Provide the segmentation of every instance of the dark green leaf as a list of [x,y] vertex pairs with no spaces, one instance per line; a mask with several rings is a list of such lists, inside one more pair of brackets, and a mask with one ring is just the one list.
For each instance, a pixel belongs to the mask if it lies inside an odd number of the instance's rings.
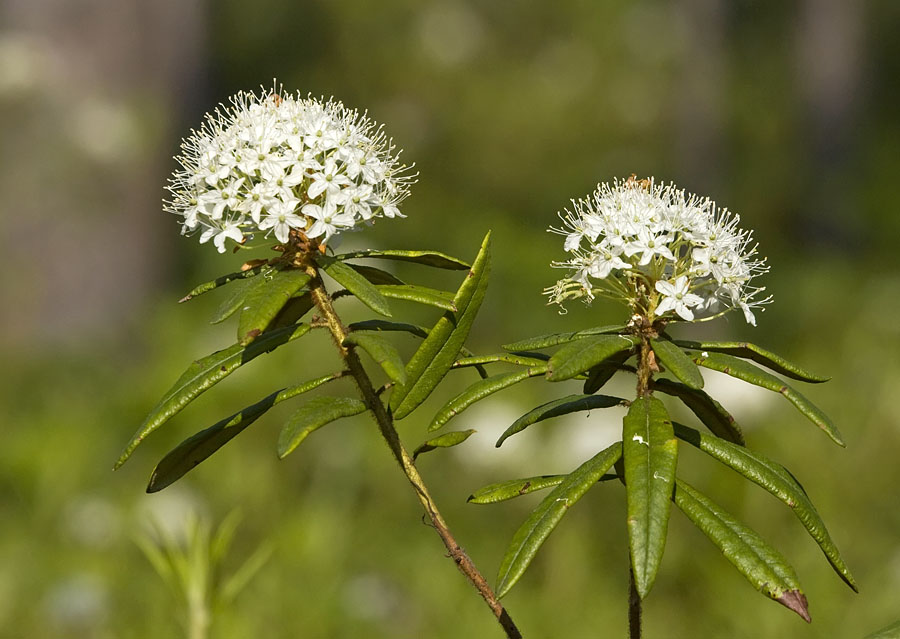
[[585,337],[596,335],[619,333],[624,332],[627,327],[623,325],[608,325],[572,332],[550,334],[529,338],[501,346],[503,349],[509,351],[525,351],[538,350],[564,344]]
[[432,431],[439,429],[452,418],[476,402],[490,395],[529,378],[544,374],[546,370],[546,363],[541,366],[498,375],[479,380],[474,383],[443,406],[434,417],[428,429]]
[[678,379],[692,389],[702,389],[704,385],[704,380],[696,364],[674,343],[665,339],[651,339],[650,344],[657,359]]
[[358,331],[350,333],[344,340],[342,344],[358,346],[367,352],[382,368],[391,380],[399,384],[406,383],[406,374],[403,360],[395,347],[384,338],[376,333]]
[[364,250],[351,253],[337,255],[336,259],[343,260],[358,258],[373,258],[412,262],[437,268],[453,270],[468,270],[471,266],[463,261],[443,253],[432,251],[377,250]]
[[315,307],[311,292],[308,291],[300,295],[292,297],[284,306],[270,323],[268,329],[269,330],[289,325],[295,323],[305,316],[311,309]]
[[546,475],[506,481],[492,484],[480,488],[467,498],[467,502],[477,504],[489,504],[503,501],[560,484],[566,477],[566,475]]
[[746,342],[714,342],[706,341],[700,342],[679,340],[675,340],[676,345],[700,351],[714,351],[752,360],[774,371],[796,380],[812,383],[819,383],[828,381],[831,377],[823,377],[810,372],[777,355],[754,344]]
[[765,595],[787,607],[809,622],[808,605],[795,572],[780,553],[765,542],[756,532],[742,524],[716,504],[683,481],[677,480],[673,500],[688,517],[722,552],[725,556],[754,587]]
[[743,446],[745,442],[742,432],[732,416],[715,400],[702,390],[696,390],[674,381],[659,378],[652,381],[653,389],[679,398],[713,434],[728,441]]
[[342,374],[333,374],[273,393],[260,401],[226,418],[186,439],[162,459],[153,471],[147,489],[148,494],[157,492],[172,484],[214,453],[254,422],[276,404],[318,387],[327,382],[339,378]]
[[390,318],[391,312],[387,301],[374,285],[348,265],[337,259],[323,255],[317,258],[317,262],[327,274],[344,287],[360,301],[374,311]]
[[141,442],[151,433],[180,411],[196,397],[216,384],[240,367],[258,356],[271,351],[284,344],[305,335],[310,329],[310,325],[298,324],[266,332],[246,347],[237,344],[195,361],[166,393],[145,419],[115,464],[115,469],[121,467]]
[[853,590],[857,590],[855,583],[835,544],[832,540],[823,521],[803,489],[784,467],[761,454],[723,440],[717,437],[713,437],[679,424],[675,424],[675,433],[681,439],[688,442],[765,489],[791,508],[811,536],[821,548],[835,571]]
[[284,458],[299,446],[311,433],[325,425],[341,418],[360,414],[366,411],[366,406],[362,401],[352,398],[316,397],[306,403],[292,415],[281,431],[279,436],[277,450],[279,458]]
[[459,368],[482,365],[490,363],[503,362],[527,367],[544,366],[550,358],[540,353],[502,353],[480,356],[475,356],[465,357],[458,360],[453,364],[453,368]]
[[445,291],[414,285],[378,285],[377,289],[384,297],[404,300],[432,306],[445,310],[456,311],[457,309],[454,303],[454,294]]
[[310,280],[309,275],[298,269],[286,269],[265,274],[253,280],[251,285],[244,295],[238,328],[238,341],[243,345],[247,345],[259,336],[264,331],[292,297],[296,293]]
[[522,576],[541,546],[567,511],[571,507],[616,463],[622,454],[622,442],[617,442],[577,468],[552,490],[530,515],[514,535],[501,563],[498,579],[497,593],[498,597],[504,596]]
[[496,443],[496,447],[500,447],[507,438],[521,431],[535,423],[558,416],[580,411],[587,411],[596,408],[605,408],[624,404],[625,400],[619,398],[602,395],[581,395],[575,394],[548,402],[530,411],[515,421],[500,437]]
[[[221,302],[214,313],[210,323],[217,324],[227,319],[242,307],[246,294],[250,291],[254,284],[254,280],[245,280],[237,283],[230,291],[230,295]],[[266,273],[271,272],[268,269]]]
[[463,431],[457,431],[449,432],[428,440],[416,448],[413,454],[413,460],[423,453],[429,452],[438,448],[445,448],[455,446],[463,442],[476,432],[473,428]]
[[780,393],[792,403],[803,414],[827,434],[833,441],[841,446],[845,445],[837,429],[833,424],[828,416],[800,393],[775,376],[746,361],[730,355],[720,353],[703,351],[689,351],[689,355],[698,365],[727,374],[755,385]]
[[428,334],[428,330],[412,324],[395,322],[377,319],[371,319],[350,324],[348,327],[351,331],[373,331],[396,332],[406,332],[421,338],[426,338]]
[[677,459],[677,441],[674,436],[672,424],[661,401],[651,397],[642,397],[634,400],[623,422],[623,452],[626,489],[629,542],[636,587],[641,599],[645,598],[653,585],[664,552]]
[[391,273],[378,268],[365,265],[347,263],[347,265],[361,275],[371,283],[375,285],[404,285],[404,282]]
[[583,394],[591,394],[595,393],[603,387],[619,370],[623,370],[623,366],[625,362],[632,354],[629,350],[609,357],[604,363],[590,369],[586,380],[583,387]]
[[189,293],[179,300],[179,303],[183,303],[203,294],[233,281],[241,280],[251,278],[257,275],[264,269],[269,268],[264,263],[249,269],[228,274],[207,282],[201,284],[192,289]]
[[406,367],[408,382],[393,389],[390,401],[390,407],[396,419],[401,419],[409,414],[428,397],[456,360],[462,348],[485,294],[490,270],[490,232],[485,237],[471,270],[453,300],[458,312],[445,312],[429,333]]
[[547,377],[548,381],[563,381],[574,377],[603,362],[614,355],[634,348],[638,338],[630,335],[599,335],[588,337],[580,337],[562,346],[549,360],[550,369]]

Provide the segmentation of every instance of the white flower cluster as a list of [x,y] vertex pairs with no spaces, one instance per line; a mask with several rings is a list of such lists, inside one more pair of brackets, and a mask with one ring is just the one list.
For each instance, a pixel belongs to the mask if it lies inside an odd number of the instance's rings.
[[562,303],[565,299],[584,298],[589,302],[597,295],[625,301],[636,312],[652,319],[666,316],[691,321],[696,313],[711,315],[733,309],[741,309],[747,322],[755,326],[754,310],[771,301],[771,297],[759,299],[763,289],[749,284],[754,277],[768,271],[764,259],[756,259],[756,245],[752,244],[752,233],[738,228],[739,216],[717,207],[712,200],[688,194],[672,185],[657,184],[652,180],[636,180],[633,176],[627,180],[600,185],[590,197],[573,202],[573,209],[560,214],[565,228],[549,230],[566,236],[564,247],[574,257],[553,266],[574,269],[571,274],[547,291],[551,302]]
[[403,217],[398,208],[415,178],[407,166],[399,164],[399,153],[380,127],[358,112],[331,100],[325,102],[309,97],[285,95],[273,90],[260,94],[238,93],[230,103],[207,115],[200,131],[194,131],[182,144],[182,155],[176,158],[182,168],[173,175],[167,187],[172,196],[165,209],[183,218],[182,233],[200,232],[201,244],[211,239],[220,252],[224,252],[226,238],[241,244],[256,233],[273,234],[280,243],[287,242],[292,228],[324,243],[337,234],[378,217]]

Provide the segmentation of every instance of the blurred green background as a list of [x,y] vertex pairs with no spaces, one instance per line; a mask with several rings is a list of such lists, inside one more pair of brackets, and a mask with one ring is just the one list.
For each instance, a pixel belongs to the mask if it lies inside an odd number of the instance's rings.
[[[711,373],[709,391],[737,416],[753,446],[788,466],[810,492],[860,585],[859,596],[845,587],[789,510],[761,490],[693,451],[682,452],[681,472],[777,546],[797,568],[811,604],[812,626],[756,593],[680,513],[674,513],[663,568],[645,607],[646,637],[860,637],[900,618],[900,422],[894,409],[900,377],[900,223],[895,196],[900,168],[900,3],[893,1],[802,0],[788,3],[711,0],[549,3],[397,0],[324,2],[159,0],[3,0],[0,4],[0,213],[5,240],[0,321],[0,637],[179,637],[179,606],[133,541],[152,520],[177,532],[193,511],[215,523],[237,508],[244,516],[225,566],[233,569],[260,544],[272,543],[273,556],[234,604],[216,612],[211,637],[497,637],[500,630],[421,519],[420,508],[367,418],[345,420],[320,431],[282,463],[273,454],[277,432],[290,407],[273,412],[182,481],[158,495],[144,495],[144,483],[157,459],[183,438],[283,385],[332,370],[336,363],[325,338],[304,339],[241,370],[165,426],[114,476],[109,468],[145,414],[192,359],[231,344],[233,327],[207,325],[218,299],[174,304],[192,285],[237,267],[238,258],[179,237],[176,221],[161,211],[162,190],[180,140],[219,100],[277,79],[289,90],[335,97],[381,121],[421,174],[404,210],[409,219],[383,222],[346,245],[437,249],[471,259],[485,231],[494,230],[495,262],[489,293],[469,346],[484,352],[505,340],[621,319],[622,310],[601,303],[560,316],[539,294],[558,277],[547,265],[562,255],[560,238],[545,233],[560,208],[613,177],[653,175],[714,199],[741,214],[773,268],[764,281],[775,298],[754,329],[731,317],[681,334],[753,340],[834,379],[803,391],[833,417],[848,443],[841,451],[776,395],[746,391]],[[596,412],[529,430],[495,452],[492,440],[519,414],[553,395],[538,382],[473,408],[451,425],[480,431],[458,450],[428,454],[419,463],[460,542],[488,575],[494,575],[506,544],[539,495],[491,507],[464,504],[473,488],[506,478],[569,471],[614,437],[621,414]],[[603,483],[570,512],[506,603],[527,637],[625,636],[627,571],[623,492]],[[425,439],[425,423],[438,405],[473,378],[459,374],[399,427],[409,447]],[[400,276],[453,289],[459,278],[397,265]],[[426,323],[436,316],[409,307],[407,316]]]

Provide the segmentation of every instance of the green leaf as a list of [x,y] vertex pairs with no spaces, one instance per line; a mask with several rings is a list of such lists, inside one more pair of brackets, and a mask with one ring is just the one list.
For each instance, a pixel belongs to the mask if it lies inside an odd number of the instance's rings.
[[562,482],[553,489],[529,516],[515,534],[502,560],[498,577],[497,596],[503,598],[521,577],[544,542],[557,525],[563,516],[618,460],[622,454],[622,442],[616,442],[584,463],[564,478]]
[[690,388],[700,390],[704,385],[704,380],[697,365],[683,352],[681,348],[671,341],[664,339],[650,339],[651,347],[659,362],[663,364],[673,375]]
[[745,578],[760,592],[792,610],[809,622],[808,605],[794,570],[780,553],[769,545],[754,531],[741,523],[709,499],[679,479],[675,486],[674,502],[703,533],[714,543]]
[[366,406],[362,401],[352,398],[317,397],[308,401],[292,415],[280,432],[277,448],[278,457],[282,459],[295,450],[311,433],[325,425],[338,419],[363,413],[367,410]]
[[690,351],[689,354],[696,364],[727,374],[752,384],[780,393],[786,398],[804,415],[821,429],[836,443],[841,446],[845,446],[840,434],[828,416],[817,407],[804,396],[777,377],[744,360],[723,353]]
[[256,278],[244,296],[238,328],[238,341],[243,345],[247,345],[258,337],[268,326],[289,301],[310,279],[309,275],[298,269],[285,269]]
[[863,639],[900,639],[900,620],[899,620],[871,634],[866,635]]
[[658,378],[652,381],[653,390],[677,397],[686,405],[713,434],[730,442],[743,446],[745,442],[742,432],[732,416],[715,400],[702,390],[696,390],[674,381]]
[[604,386],[619,370],[623,370],[623,366],[625,362],[632,354],[629,350],[609,357],[604,363],[590,369],[586,380],[583,387],[583,394],[594,394]]
[[148,415],[122,453],[113,469],[121,467],[146,437],[180,411],[194,399],[242,366],[258,356],[271,351],[306,334],[311,329],[308,324],[298,324],[266,332],[248,346],[237,344],[211,354],[192,363]]
[[574,332],[548,334],[522,340],[501,346],[503,349],[509,351],[525,351],[538,350],[564,344],[584,337],[596,335],[619,333],[625,331],[626,325],[607,325]]
[[443,253],[432,251],[379,250],[364,250],[335,256],[339,260],[344,260],[358,258],[373,258],[412,262],[438,268],[452,270],[468,270],[471,266],[463,261]]
[[674,436],[672,424],[662,402],[653,397],[642,397],[634,400],[623,422],[623,449],[629,542],[636,587],[641,599],[645,598],[653,585],[664,552],[677,459],[677,441]]
[[179,300],[179,303],[183,303],[226,284],[235,281],[252,278],[269,267],[265,264],[261,264],[255,267],[242,271],[231,273],[201,284],[192,289],[189,293]]
[[[230,317],[242,307],[246,295],[253,286],[255,282],[252,280],[238,282],[231,290],[231,294],[220,303],[210,321],[211,324],[217,324],[222,322]],[[270,272],[267,269],[266,273]]]
[[376,288],[384,297],[404,300],[432,306],[446,310],[457,311],[454,301],[454,294],[445,291],[414,285],[407,285],[380,285]]
[[538,353],[501,353],[481,356],[471,356],[462,358],[453,363],[453,368],[460,368],[473,366],[477,366],[490,363],[502,362],[529,367],[545,365],[550,358],[546,356]]
[[307,291],[301,295],[297,295],[291,298],[278,313],[268,326],[268,331],[295,323],[305,316],[311,309],[315,307],[311,292]]
[[462,348],[485,294],[490,270],[490,232],[485,237],[471,270],[453,300],[458,310],[454,312],[445,312],[428,334],[410,360],[406,367],[408,382],[393,389],[390,401],[390,407],[395,418],[401,419],[409,414],[428,397],[456,360]]
[[505,481],[488,485],[477,490],[467,498],[467,502],[477,504],[489,504],[507,500],[533,492],[558,485],[565,479],[567,475],[544,475],[540,476]]
[[377,285],[404,285],[404,282],[388,271],[366,265],[347,263],[347,265],[361,275],[372,284]]
[[348,265],[337,259],[323,255],[316,258],[317,262],[327,274],[344,287],[360,301],[374,311],[390,318],[392,316],[388,302],[374,285]]
[[314,389],[325,383],[341,377],[339,373],[326,376],[292,387],[283,389],[271,394],[258,402],[226,418],[186,439],[164,457],[153,471],[147,489],[148,493],[158,492],[172,484],[209,457],[278,403]]
[[462,443],[477,431],[473,429],[469,429],[464,431],[457,431],[449,432],[428,440],[416,448],[413,453],[413,461],[422,453],[429,452],[438,448],[446,448],[455,446]]
[[638,340],[634,336],[616,335],[599,335],[590,337],[580,337],[562,346],[549,360],[550,369],[547,377],[548,381],[561,381],[573,378],[622,351],[633,349]]
[[529,378],[544,374],[546,370],[546,364],[541,366],[493,376],[478,380],[443,406],[434,417],[428,429],[432,431],[439,429],[452,418],[476,402],[490,395]]
[[704,341],[700,342],[680,340],[673,340],[681,347],[702,351],[714,351],[752,360],[776,372],[796,380],[812,383],[820,383],[828,381],[831,377],[823,377],[810,372],[777,355],[754,344],[746,342],[726,342]]
[[426,338],[428,334],[427,330],[419,326],[406,323],[393,322],[385,320],[374,319],[351,323],[348,327],[350,331],[406,332],[421,338]]
[[619,398],[602,395],[581,395],[575,394],[548,402],[535,408],[516,420],[511,426],[507,428],[494,445],[499,448],[506,439],[531,425],[550,418],[580,411],[587,411],[597,408],[604,408],[626,404],[625,400]]
[[406,373],[403,361],[397,349],[383,337],[373,332],[362,332],[358,331],[351,333],[343,340],[343,344],[357,346],[366,351],[382,368],[391,380],[399,384],[406,383]]
[[829,534],[824,522],[803,489],[784,467],[761,454],[723,440],[717,437],[713,437],[676,423],[674,427],[678,437],[696,447],[760,486],[791,508],[811,536],[817,543],[836,572],[854,591],[858,590],[851,574]]

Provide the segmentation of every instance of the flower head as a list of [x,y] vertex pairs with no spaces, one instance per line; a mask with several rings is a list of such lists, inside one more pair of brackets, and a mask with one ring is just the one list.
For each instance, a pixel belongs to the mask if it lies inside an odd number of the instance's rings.
[[325,244],[333,236],[379,218],[401,216],[399,208],[416,176],[399,161],[399,153],[381,128],[363,114],[330,100],[281,94],[273,89],[259,94],[238,92],[230,103],[207,115],[201,128],[182,142],[182,154],[176,158],[181,166],[166,186],[172,197],[164,208],[182,218],[182,234],[201,232],[201,243],[212,239],[219,252],[224,252],[226,238],[240,245],[257,233],[285,243],[294,229]]
[[573,256],[569,260],[553,263],[555,267],[571,269],[571,274],[546,291],[553,303],[561,303],[568,299],[583,298],[588,302],[598,295],[624,301],[636,313],[652,319],[659,318],[693,320],[697,312],[709,315],[722,306],[725,310],[740,309],[749,323],[755,325],[753,310],[771,301],[771,297],[759,298],[764,289],[750,284],[753,278],[768,271],[764,258],[759,260],[751,232],[740,229],[738,216],[716,206],[712,200],[688,194],[672,185],[658,184],[651,180],[636,180],[633,176],[627,180],[601,184],[590,197],[573,202],[573,209],[560,213],[564,228],[549,230],[565,236],[564,249]]

